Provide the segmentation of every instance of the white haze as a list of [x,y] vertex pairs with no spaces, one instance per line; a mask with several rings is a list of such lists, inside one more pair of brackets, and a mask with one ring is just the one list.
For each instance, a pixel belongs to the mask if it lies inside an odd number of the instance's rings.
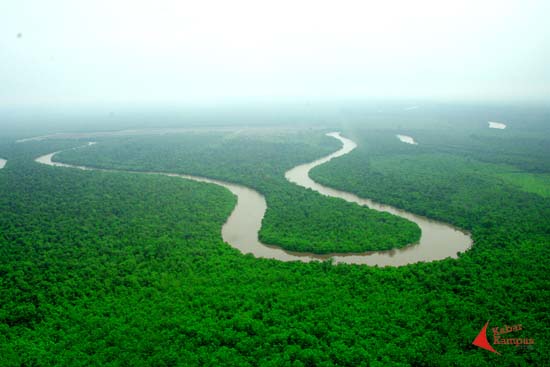
[[550,95],[550,28],[547,21],[550,10],[550,1],[440,1],[321,1],[317,0],[235,1],[122,1],[4,0],[0,4],[0,108],[39,105],[114,103],[128,104],[209,102],[253,99],[409,98],[413,99],[545,101]]

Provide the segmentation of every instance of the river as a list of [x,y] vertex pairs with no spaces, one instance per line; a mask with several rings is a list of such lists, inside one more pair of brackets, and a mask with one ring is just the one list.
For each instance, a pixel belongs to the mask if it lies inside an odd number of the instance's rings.
[[[300,261],[325,260],[333,257],[334,263],[361,264],[384,266],[399,266],[424,261],[440,260],[448,257],[457,258],[457,253],[468,250],[473,242],[468,234],[450,225],[420,216],[389,206],[376,203],[368,199],[360,198],[353,194],[333,189],[314,182],[309,176],[309,171],[314,167],[351,152],[357,145],[351,140],[343,137],[338,133],[330,133],[326,135],[342,141],[342,148],[327,156],[310,163],[299,165],[286,172],[285,176],[289,181],[305,188],[310,188],[324,195],[336,197],[380,211],[384,211],[405,218],[418,224],[422,232],[420,241],[400,249],[359,253],[339,253],[319,255],[310,253],[303,253],[283,250],[279,247],[264,244],[259,241],[258,234],[267,206],[263,195],[247,187],[223,181],[196,176],[159,172],[147,172],[143,174],[157,174],[215,184],[224,187],[237,196],[238,202],[222,228],[222,237],[224,241],[245,254],[250,253],[257,257],[275,259],[283,261]],[[52,161],[57,151],[37,158],[36,162],[52,166],[65,167],[87,170],[98,170],[114,172],[122,172],[115,170],[99,169],[83,166],[73,165]]]

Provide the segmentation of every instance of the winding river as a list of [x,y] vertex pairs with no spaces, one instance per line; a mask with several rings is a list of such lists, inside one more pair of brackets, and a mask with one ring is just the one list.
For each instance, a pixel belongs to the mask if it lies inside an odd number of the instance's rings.
[[[284,250],[279,247],[264,244],[259,241],[258,234],[267,207],[265,199],[260,193],[244,186],[223,181],[196,176],[161,172],[148,172],[144,174],[157,174],[219,185],[226,188],[238,197],[238,203],[222,228],[222,239],[245,254],[250,253],[257,257],[275,259],[283,261],[301,261],[324,260],[332,257],[335,263],[360,264],[384,266],[399,266],[424,261],[440,260],[448,257],[457,258],[457,253],[468,250],[472,244],[472,239],[468,234],[452,226],[404,211],[390,206],[379,204],[368,199],[364,199],[350,193],[333,189],[314,182],[309,176],[309,171],[313,168],[350,152],[357,147],[352,140],[343,137],[338,133],[329,133],[328,135],[341,141],[343,145],[341,149],[327,156],[310,163],[299,165],[286,172],[285,176],[289,181],[305,188],[313,189],[321,194],[339,198],[380,211],[387,212],[405,218],[418,224],[422,232],[420,241],[400,249],[360,253],[338,253],[321,255],[288,251]],[[129,172],[116,170],[94,168],[67,164],[53,161],[53,157],[60,152],[55,152],[37,158],[36,162],[52,166],[65,167],[87,170],[96,170],[114,172]]]

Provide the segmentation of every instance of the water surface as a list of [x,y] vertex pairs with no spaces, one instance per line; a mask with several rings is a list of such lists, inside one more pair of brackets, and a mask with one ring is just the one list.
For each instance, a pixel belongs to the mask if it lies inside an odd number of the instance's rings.
[[506,124],[498,122],[494,122],[490,121],[488,122],[489,128],[498,129],[504,129],[506,128]]
[[399,134],[395,136],[400,140],[400,141],[404,143],[416,145],[418,144],[412,137],[405,135],[403,135]]

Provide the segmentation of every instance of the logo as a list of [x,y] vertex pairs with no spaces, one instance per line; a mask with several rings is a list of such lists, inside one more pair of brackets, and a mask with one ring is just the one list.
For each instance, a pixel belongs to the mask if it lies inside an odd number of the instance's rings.
[[[535,344],[535,340],[532,338],[519,338],[507,337],[510,333],[524,330],[521,324],[517,324],[510,326],[506,325],[503,327],[494,327],[491,329],[493,336],[493,345],[515,345],[516,347],[523,346],[529,346]],[[487,339],[487,329],[489,325],[489,321],[488,320],[472,343],[472,344],[479,347],[500,355],[500,353],[494,349]]]

